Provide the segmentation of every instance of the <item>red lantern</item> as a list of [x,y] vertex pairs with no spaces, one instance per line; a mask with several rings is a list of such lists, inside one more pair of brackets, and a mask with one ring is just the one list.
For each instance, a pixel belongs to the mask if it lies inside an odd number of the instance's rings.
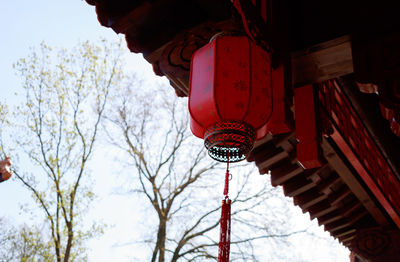
[[205,140],[205,145],[211,157],[222,162],[234,162],[243,160],[252,148],[255,141],[264,137],[267,133],[267,124],[271,116],[272,110],[271,65],[270,54],[254,44],[245,36],[218,36],[205,46],[196,51],[192,58],[189,95],[189,107],[191,118],[191,130],[194,135]]
[[0,183],[7,180],[11,177],[11,173],[10,169],[11,165],[11,161],[10,157],[6,156],[5,159],[0,161]]

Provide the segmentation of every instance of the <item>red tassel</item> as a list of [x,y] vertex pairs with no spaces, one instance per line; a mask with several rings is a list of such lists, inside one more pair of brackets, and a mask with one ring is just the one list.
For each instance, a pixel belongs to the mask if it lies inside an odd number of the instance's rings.
[[222,201],[221,217],[220,224],[220,236],[219,249],[218,262],[229,262],[230,244],[231,221],[231,201],[228,197],[226,199]]
[[220,238],[219,247],[218,262],[229,262],[230,246],[231,221],[231,201],[228,196],[229,188],[229,181],[230,177],[229,170],[229,152],[228,150],[227,159],[227,167],[226,171],[225,178],[224,192],[225,198],[222,202],[221,214],[220,227]]

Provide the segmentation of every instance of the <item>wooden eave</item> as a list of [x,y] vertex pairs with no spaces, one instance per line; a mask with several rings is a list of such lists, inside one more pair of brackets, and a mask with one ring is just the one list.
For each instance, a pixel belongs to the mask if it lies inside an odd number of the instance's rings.
[[348,247],[359,228],[379,226],[386,226],[390,224],[390,220],[368,191],[343,160],[343,156],[337,154],[337,151],[331,141],[324,139],[322,146],[326,162],[322,167],[309,170],[303,169],[297,161],[295,152],[297,142],[294,133],[275,136],[269,136],[257,144],[248,158],[249,161],[254,161],[259,168],[260,174],[270,174],[272,186],[282,186],[285,196],[292,197],[294,204],[300,207],[304,213],[309,213],[311,219],[317,219],[319,224],[334,237]]

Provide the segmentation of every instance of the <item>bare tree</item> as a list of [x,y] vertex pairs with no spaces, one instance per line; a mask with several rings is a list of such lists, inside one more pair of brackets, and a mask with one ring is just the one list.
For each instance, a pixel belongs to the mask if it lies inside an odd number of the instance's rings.
[[[132,165],[131,174],[135,181],[128,190],[145,196],[157,219],[155,224],[146,224],[153,230],[141,240],[150,246],[149,261],[156,262],[195,261],[216,260],[218,251],[220,206],[225,166],[209,159],[199,139],[195,139],[189,130],[186,104],[185,100],[176,98],[173,94],[167,93],[168,87],[152,87],[152,83],[144,83],[133,78],[131,86],[120,91],[106,117],[109,121],[107,128],[110,142],[126,154],[126,161]],[[279,255],[279,245],[290,245],[286,240],[289,235],[296,233],[291,231],[289,222],[282,224],[289,214],[282,201],[278,201],[277,191],[271,187],[267,181],[260,182],[259,178],[252,169],[244,167],[233,170],[234,176],[232,183],[232,236],[231,261],[258,261],[257,245],[267,245]],[[132,91],[140,86],[146,86],[146,90]],[[258,178],[258,182],[252,182],[253,178]],[[263,256],[267,253],[264,247]]]
[[[54,50],[42,42],[39,51],[33,50],[29,57],[17,61],[15,67],[21,78],[25,101],[5,117],[7,109],[3,104],[1,115],[1,152],[12,155],[16,161],[13,174],[31,193],[41,211],[49,233],[48,244],[52,247],[54,260],[49,261],[65,262],[85,259],[86,253],[82,243],[102,230],[94,224],[88,231],[81,226],[83,212],[93,198],[93,193],[87,183],[89,172],[87,165],[94,151],[100,123],[111,88],[116,88],[123,76],[121,70],[121,47],[117,44],[103,41],[98,45],[85,42],[70,50],[62,49]],[[35,247],[41,248],[39,241]]]

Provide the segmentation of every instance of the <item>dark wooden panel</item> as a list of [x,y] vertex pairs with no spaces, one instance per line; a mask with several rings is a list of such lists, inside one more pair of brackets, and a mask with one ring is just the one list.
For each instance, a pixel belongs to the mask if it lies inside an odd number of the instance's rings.
[[328,178],[324,179],[321,183],[317,185],[317,187],[320,192],[325,192],[323,193],[328,194],[331,192],[330,187],[334,186],[335,183],[341,182],[341,179],[336,172],[332,172]]
[[336,221],[344,217],[342,215],[338,210],[335,210],[331,212],[322,216],[318,217],[318,222],[320,226],[326,224]]
[[292,164],[289,158],[287,160],[283,162],[283,163],[276,167],[271,169],[271,184],[274,186],[281,185],[290,179],[302,173],[303,169],[296,164]]
[[340,229],[347,227],[351,225],[351,223],[349,223],[348,219],[342,219],[335,221],[324,225],[325,230],[330,232],[334,232]]
[[323,200],[327,199],[327,195],[323,194],[322,194],[315,188],[311,188],[311,189],[301,194],[296,196],[293,198],[294,204],[299,206],[302,208],[303,212],[308,210],[308,208]]
[[334,232],[330,232],[331,236],[332,236],[336,238],[344,236],[351,233],[355,233],[356,231],[357,230],[353,227],[352,226],[348,226],[348,227],[343,228]]
[[338,205],[338,203],[351,194],[353,193],[351,191],[347,186],[343,185],[338,192],[334,192],[329,196],[329,200],[331,203],[331,205]]
[[311,219],[322,216],[331,212],[337,209],[337,207],[333,206],[331,206],[329,202],[326,200],[325,200],[314,205],[309,208],[308,211],[310,214]]
[[298,195],[310,189],[316,185],[311,181],[307,179],[303,176],[296,176],[283,185],[284,195],[292,197]]

